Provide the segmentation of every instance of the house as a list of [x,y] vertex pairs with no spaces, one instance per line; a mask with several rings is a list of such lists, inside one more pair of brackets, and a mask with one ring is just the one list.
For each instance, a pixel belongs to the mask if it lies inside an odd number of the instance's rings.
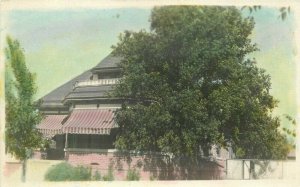
[[[167,163],[169,155],[158,154],[154,154],[120,153],[114,148],[114,141],[116,138],[117,126],[114,122],[114,111],[121,107],[122,100],[108,96],[121,77],[121,70],[118,64],[121,59],[110,54],[97,65],[91,69],[84,72],[51,92],[43,97],[40,111],[46,116],[37,127],[43,135],[53,142],[47,150],[47,154],[43,157],[42,152],[37,152],[35,157],[39,158],[54,159],[64,159],[70,163],[75,165],[80,164],[91,166],[95,170],[106,172],[108,167],[114,165],[116,178],[120,179],[124,179],[129,168],[139,168],[143,179],[148,179],[152,176],[162,179],[186,179],[175,165],[171,170]],[[212,179],[224,178],[225,164],[225,159],[230,156],[226,150],[216,151],[212,151],[212,157],[204,159],[199,172],[199,166],[193,173],[197,178]],[[172,169],[172,174],[169,173]]]

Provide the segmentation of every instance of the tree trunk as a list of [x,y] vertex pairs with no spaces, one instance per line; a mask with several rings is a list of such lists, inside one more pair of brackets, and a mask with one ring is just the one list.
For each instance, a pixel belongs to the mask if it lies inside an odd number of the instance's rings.
[[22,182],[24,182],[25,184],[26,180],[26,175],[27,163],[27,159],[26,159],[22,161]]

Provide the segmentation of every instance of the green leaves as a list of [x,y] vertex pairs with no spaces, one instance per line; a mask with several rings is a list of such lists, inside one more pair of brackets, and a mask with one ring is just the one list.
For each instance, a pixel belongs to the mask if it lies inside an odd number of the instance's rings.
[[42,142],[41,135],[35,127],[41,119],[41,115],[36,111],[36,107],[33,102],[33,97],[36,91],[36,87],[34,81],[34,75],[30,72],[26,66],[25,59],[23,52],[18,41],[17,40],[13,40],[9,37],[7,37],[7,42],[8,46],[6,49],[6,55],[7,59],[6,63],[7,71],[6,77],[7,76],[5,87],[6,113],[5,137],[6,145],[7,150],[18,158],[22,160],[28,159],[30,155],[26,153],[33,148],[38,148]]
[[[56,165],[55,165],[48,169],[45,175],[45,180],[48,181],[89,181],[92,179],[92,175],[91,168],[85,167],[80,165],[75,167],[66,162],[63,162]],[[98,180],[100,180],[100,176],[101,177],[98,171],[96,171],[95,178],[93,179]]]
[[284,127],[282,128],[283,132],[284,132],[289,136],[291,136],[295,138],[296,136],[296,120],[294,119],[290,116],[286,114],[284,115],[287,120],[291,122],[291,123],[290,127]]
[[[290,6],[286,7],[280,7],[279,9],[280,15],[277,17],[283,21],[287,18],[287,15],[291,12],[290,7]],[[250,14],[257,11],[261,9],[261,6],[255,5],[253,6],[243,6],[241,9],[241,10],[248,9],[250,13]]]
[[140,176],[139,171],[135,168],[133,169],[129,169],[127,173],[126,179],[129,181],[139,181],[140,180]]
[[179,156],[183,155],[195,157],[202,151],[207,153],[212,145],[219,145],[225,147],[232,146],[238,156],[249,158],[283,158],[286,153],[285,144],[285,139],[277,130],[279,123],[276,119],[271,117],[270,113],[276,105],[276,101],[269,93],[271,86],[270,77],[251,60],[246,59],[246,55],[257,50],[256,45],[251,43],[249,37],[254,26],[254,19],[242,17],[240,11],[233,7],[177,6],[154,7],[151,16],[151,32],[144,31],[134,32],[127,31],[121,35],[119,43],[114,47],[114,54],[123,57],[121,64],[124,76],[120,84],[116,86],[114,95],[128,101],[116,114],[116,120],[120,127],[120,131],[117,139],[116,146],[121,149],[157,151],[169,152]]

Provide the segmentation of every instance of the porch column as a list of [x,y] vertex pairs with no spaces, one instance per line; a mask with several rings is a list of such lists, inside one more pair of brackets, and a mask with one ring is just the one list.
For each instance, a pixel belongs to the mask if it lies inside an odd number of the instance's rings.
[[68,133],[66,133],[65,140],[65,149],[64,147],[65,153],[65,160],[69,159],[68,158],[68,154],[67,150],[68,146]]

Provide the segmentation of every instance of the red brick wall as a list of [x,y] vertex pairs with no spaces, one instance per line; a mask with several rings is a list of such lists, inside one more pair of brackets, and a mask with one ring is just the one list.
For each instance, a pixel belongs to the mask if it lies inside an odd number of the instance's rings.
[[108,172],[108,167],[111,165],[113,169],[115,180],[126,180],[127,173],[128,169],[136,168],[139,172],[141,177],[140,180],[150,180],[151,175],[156,179],[163,180],[186,179],[222,179],[225,175],[224,161],[219,162],[220,166],[212,162],[205,161],[201,162],[200,167],[192,164],[188,165],[183,162],[183,165],[188,166],[183,169],[179,166],[181,164],[167,164],[167,157],[160,156],[146,155],[140,156],[130,155],[129,159],[123,155],[117,155],[114,153],[82,153],[70,152],[68,155],[68,162],[73,165],[79,165],[90,166],[94,172],[97,170],[100,172],[102,177]]
[[139,156],[135,157],[131,157],[132,160],[129,167],[129,162],[126,161],[126,158],[114,155],[114,153],[69,153],[68,158],[68,162],[73,165],[79,165],[90,166],[94,172],[97,170],[101,173],[101,176],[104,176],[108,171],[109,166],[112,165],[115,178],[115,180],[122,180],[126,179],[127,172],[129,168],[136,168],[136,169],[140,171],[141,180],[149,180],[150,176],[150,173],[146,171],[143,171],[143,168],[139,168],[137,163],[143,160],[143,157]]

